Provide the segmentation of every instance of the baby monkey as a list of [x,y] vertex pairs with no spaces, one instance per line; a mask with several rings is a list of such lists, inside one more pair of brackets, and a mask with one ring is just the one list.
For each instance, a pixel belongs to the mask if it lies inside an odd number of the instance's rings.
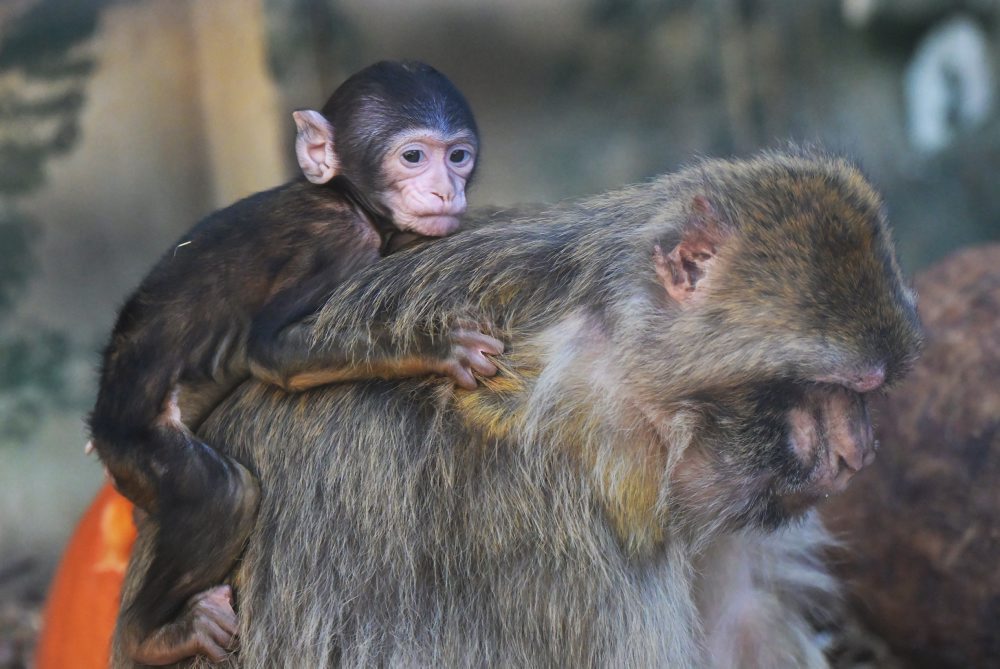
[[250,376],[294,390],[342,379],[446,374],[462,387],[475,388],[475,373],[489,377],[497,369],[483,353],[500,354],[502,343],[472,328],[455,327],[443,337],[427,337],[426,356],[394,360],[391,350],[375,352],[363,362],[330,359],[311,349],[308,327],[301,322],[316,311],[335,287],[360,269],[420,237],[440,237],[457,231],[466,208],[465,190],[474,174],[479,143],[476,124],[467,101],[448,79],[426,64],[411,62],[380,62],[353,75],[336,90],[321,111],[296,111],[296,152],[304,177],[249,197],[206,217],[166,253],[123,306],[103,356],[98,397],[90,419],[91,441],[120,491],[154,520],[157,531],[155,554],[142,586],[118,619],[129,655],[143,664],[167,664],[198,653],[216,661],[224,657],[237,629],[228,586],[220,585],[242,549],[255,518],[259,492],[254,476],[240,464],[192,434],[223,397]]

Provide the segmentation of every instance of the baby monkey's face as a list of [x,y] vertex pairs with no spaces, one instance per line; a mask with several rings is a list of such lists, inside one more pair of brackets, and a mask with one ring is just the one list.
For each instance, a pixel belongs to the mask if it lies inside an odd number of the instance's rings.
[[391,211],[394,224],[400,229],[428,236],[443,236],[456,232],[467,206],[465,188],[475,168],[477,149],[475,136],[469,134],[445,135],[432,129],[418,129],[403,133],[393,139],[383,160],[382,173],[387,184],[381,195],[382,202]]

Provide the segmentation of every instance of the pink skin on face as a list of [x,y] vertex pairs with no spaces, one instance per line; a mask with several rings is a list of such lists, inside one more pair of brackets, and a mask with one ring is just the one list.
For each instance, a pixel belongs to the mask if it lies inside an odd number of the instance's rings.
[[803,464],[813,462],[816,455],[813,485],[816,493],[829,495],[842,492],[855,474],[873,462],[877,446],[866,406],[860,394],[839,386],[823,386],[811,391],[805,404],[791,409],[788,414],[790,445]]
[[389,182],[388,189],[381,194],[382,202],[391,210],[394,223],[398,228],[429,236],[444,236],[455,232],[460,224],[459,218],[466,210],[465,185],[475,165],[477,147],[473,135],[466,133],[446,137],[433,130],[421,129],[400,136],[383,160],[383,172]]
[[835,374],[823,376],[815,379],[819,382],[840,385],[860,393],[864,393],[879,389],[885,383],[886,377],[885,365],[878,365],[866,369],[845,374]]

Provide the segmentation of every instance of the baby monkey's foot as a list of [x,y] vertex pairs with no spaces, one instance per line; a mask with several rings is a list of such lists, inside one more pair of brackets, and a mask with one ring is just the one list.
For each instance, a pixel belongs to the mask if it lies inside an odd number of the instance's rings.
[[138,662],[149,665],[166,665],[197,655],[203,655],[214,662],[222,662],[234,646],[237,629],[237,618],[232,606],[232,590],[227,584],[208,589],[192,596],[176,619],[158,630],[138,646],[132,656]]

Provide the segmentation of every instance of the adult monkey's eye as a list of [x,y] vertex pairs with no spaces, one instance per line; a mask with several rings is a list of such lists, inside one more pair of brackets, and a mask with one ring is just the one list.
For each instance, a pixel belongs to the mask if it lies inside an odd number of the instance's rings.
[[459,164],[465,162],[471,155],[469,151],[462,149],[457,149],[452,151],[449,158],[452,163]]
[[422,151],[416,149],[412,149],[406,151],[402,153],[402,157],[405,161],[410,163],[415,164],[420,162],[422,158]]

